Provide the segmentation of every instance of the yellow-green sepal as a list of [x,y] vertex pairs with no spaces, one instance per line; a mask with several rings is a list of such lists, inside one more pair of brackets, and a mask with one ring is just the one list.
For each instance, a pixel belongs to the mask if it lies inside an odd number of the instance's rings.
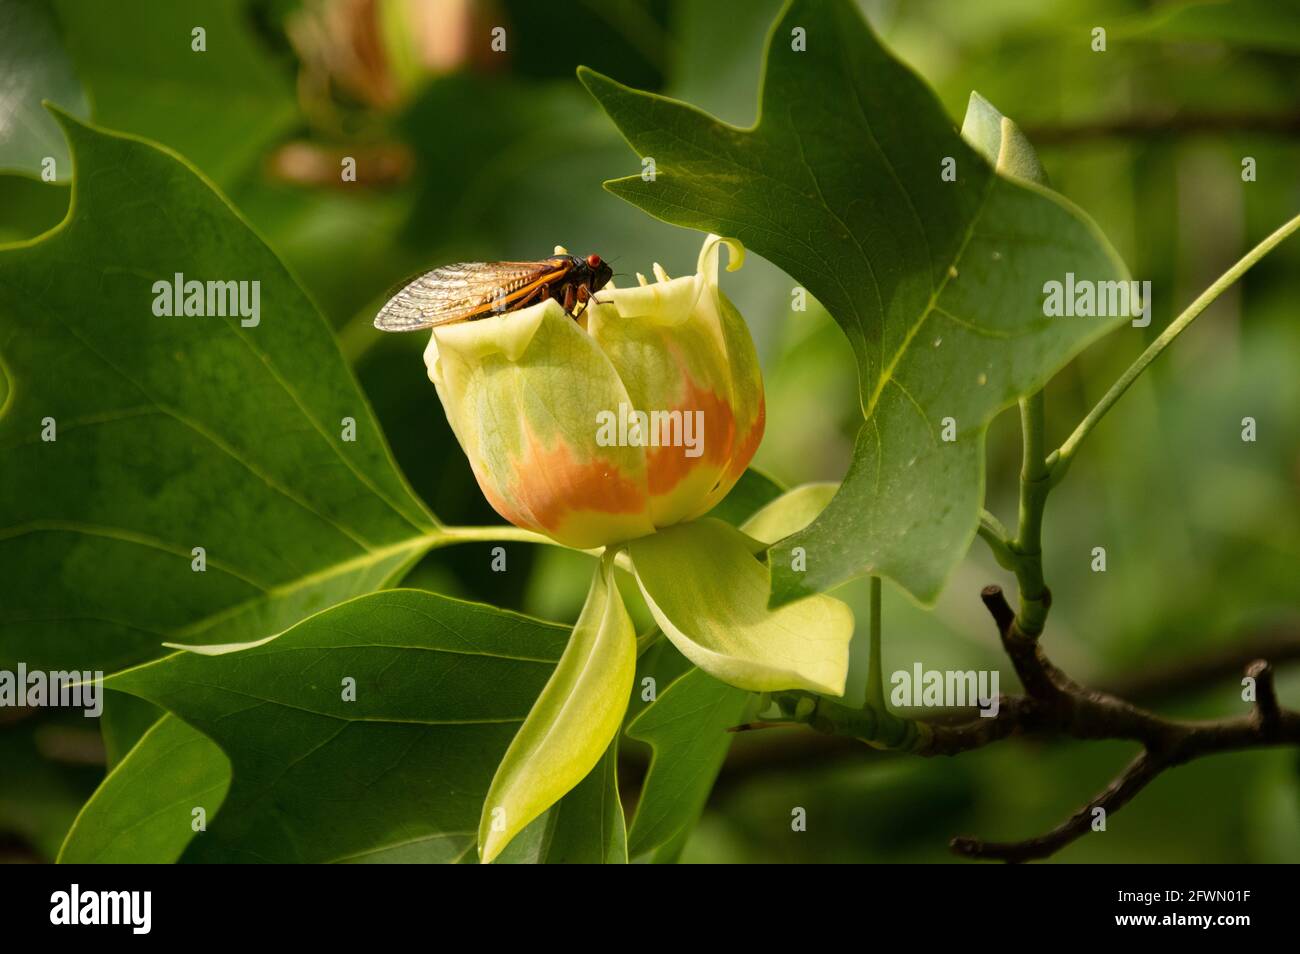
[[614,550],[609,549],[598,566],[587,599],[564,654],[498,766],[483,807],[478,836],[479,853],[483,864],[494,860],[514,836],[582,781],[600,760],[621,726],[634,680],[636,657],[636,634],[612,575]]
[[843,695],[854,623],[851,608],[830,596],[815,595],[772,611],[768,608],[769,570],[754,554],[763,547],[742,532],[719,520],[707,518],[670,527],[629,543],[629,553],[640,589],[656,622],[681,653],[712,676],[731,685],[756,692],[802,689],[834,695]]

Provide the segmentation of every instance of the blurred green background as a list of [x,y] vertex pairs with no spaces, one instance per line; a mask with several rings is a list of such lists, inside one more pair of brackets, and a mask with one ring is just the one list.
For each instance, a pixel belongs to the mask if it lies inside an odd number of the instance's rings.
[[[30,109],[0,116],[4,138],[26,121],[32,156],[62,155],[58,184],[40,181],[39,158],[0,164],[0,242],[34,237],[66,213],[68,163],[56,129],[33,104],[46,97],[103,125],[164,142],[208,174],[286,262],[331,321],[412,485],[448,523],[494,522],[423,373],[423,336],[384,336],[370,322],[392,285],[419,269],[455,260],[541,258],[557,244],[607,257],[626,275],[662,262],[671,275],[693,269],[700,236],[657,222],[601,190],[601,180],[640,171],[638,160],[573,78],[577,64],[686,100],[738,125],[754,122],[762,42],[780,0],[301,0],[142,2],[0,0],[0,70]],[[1065,671],[1171,714],[1209,716],[1239,711],[1239,665],[1257,645],[1274,646],[1283,703],[1300,704],[1300,241],[1277,249],[1208,311],[1105,420],[1048,507],[1046,569],[1056,600],[1045,645]],[[1300,4],[1290,0],[1197,4],[1107,0],[882,0],[861,5],[884,41],[931,84],[957,124],[974,89],[1026,128],[1056,188],[1092,214],[1155,298],[1148,340],[1236,258],[1300,208]],[[739,736],[686,861],[945,861],[951,835],[1023,838],[1053,827],[1109,781],[1130,755],[1128,745],[1009,743],[949,760],[894,757],[794,728]],[[1057,861],[1300,861],[1300,759],[1295,751],[1258,751],[1203,760],[1163,776],[1097,835],[1066,848]],[[764,364],[770,417],[755,465],[786,485],[842,476],[858,420],[853,356],[837,327],[818,307],[792,314],[789,277],[754,255],[723,285],[749,321]],[[0,859],[48,861],[104,769],[98,733],[81,718],[0,713]],[[1002,667],[1003,691],[1014,689],[977,591],[989,581],[1013,585],[978,542],[932,611],[885,586],[885,669]],[[487,546],[434,551],[406,583],[571,622],[591,576],[584,555],[513,546],[509,573],[490,573]],[[1144,345],[1139,334],[1116,335],[1082,355],[1048,389],[1049,439],[1058,443]],[[1020,441],[1014,411],[995,420],[989,439],[987,507],[1011,522]],[[646,756],[628,744],[625,793],[632,801]],[[865,582],[838,591],[865,622]],[[358,182],[338,181],[342,156],[358,158]],[[808,809],[808,831],[790,832],[790,806]],[[1258,420],[1258,442],[1240,441],[1242,417]],[[207,54],[190,51],[192,27],[205,27]],[[1107,548],[1107,572],[1089,570],[1094,546]],[[865,644],[849,679],[862,695]],[[1107,28],[1107,52],[1090,49],[1095,26]],[[505,28],[506,52],[491,50],[492,28]],[[1256,182],[1240,179],[1245,156],[1256,159]]]

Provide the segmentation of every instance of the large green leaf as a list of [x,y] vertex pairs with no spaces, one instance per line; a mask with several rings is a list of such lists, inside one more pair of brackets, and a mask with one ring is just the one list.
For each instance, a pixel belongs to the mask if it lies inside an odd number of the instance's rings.
[[[108,6],[96,0],[55,0],[75,70],[90,93],[96,121],[105,126],[145,136],[176,149],[216,181],[226,186],[258,161],[267,146],[292,128],[298,117],[291,70],[275,62],[260,45],[245,5],[221,0],[139,0]],[[195,51],[193,30],[203,28],[205,51]]]
[[[743,721],[755,695],[717,681],[699,669],[693,669],[676,680],[627,727],[627,735],[652,746],[652,760],[628,837],[628,852],[633,858],[668,845],[680,847],[702,812],[732,740],[727,730]],[[659,858],[655,860],[674,860],[673,856]]]
[[[886,52],[853,6],[843,0],[793,0],[769,35],[759,123],[738,129],[677,101],[632,89],[587,70],[580,77],[639,154],[657,163],[653,180],[636,175],[606,183],[607,188],[662,220],[735,237],[785,270],[824,304],[847,334],[858,362],[863,425],[841,490],[817,522],[771,549],[773,600],[777,605],[864,573],[890,576],[923,600],[932,600],[975,534],[982,493],[984,432],[997,411],[1036,389],[1086,344],[1116,325],[1115,320],[1045,318],[1041,293],[1046,280],[1126,278],[1124,266],[1090,220],[1067,200],[1042,187],[1000,177],[958,134],[929,89]],[[941,180],[944,158],[955,160],[956,181]],[[954,419],[956,441],[941,440],[945,417]],[[798,30],[804,31],[806,50],[795,49]]]
[[628,835],[620,797],[617,775],[618,741],[617,736],[610,744],[605,754],[585,778],[548,811],[546,849],[539,861],[554,864],[585,864],[628,863]]
[[[168,863],[177,860],[196,835],[191,825],[193,807],[203,806],[210,821],[220,808],[231,781],[231,763],[219,746],[208,737],[169,713],[144,730],[126,755],[109,760],[111,771],[81,810],[60,854],[60,862]],[[627,863],[627,833],[617,784],[617,738],[591,772],[547,813],[514,839],[497,863]],[[477,860],[473,851],[447,857],[436,838],[433,855],[424,841],[361,854],[356,861],[387,862],[454,860],[465,862]],[[142,698],[114,692],[105,714],[131,709],[121,704],[125,699],[154,714],[159,709]],[[106,743],[115,740],[106,728]]]
[[[258,647],[215,655],[181,652],[107,678],[107,687],[136,694],[159,704],[216,742],[233,763],[233,781],[220,815],[190,844],[186,861],[453,861],[472,856],[481,808],[496,766],[553,670],[569,638],[569,629],[496,609],[416,591],[392,590],[355,599],[311,618]],[[355,679],[355,701],[344,700],[344,679]]]
[[44,159],[53,158],[56,179],[67,180],[70,171],[66,144],[56,124],[40,104],[47,99],[80,116],[88,116],[89,109],[84,92],[60,41],[54,16],[42,0],[0,0],[0,117],[0,172],[13,171],[34,175],[42,174]]
[[142,699],[123,693],[114,693],[106,696],[103,711],[99,720],[100,732],[104,743],[106,765],[110,771],[130,753],[145,734],[164,714],[158,707]]
[[[0,415],[0,571],[7,595],[0,613],[0,665],[21,659],[33,666],[109,670],[158,655],[163,640],[189,644],[246,641],[276,633],[319,609],[387,584],[443,538],[390,459],[385,441],[326,324],[278,260],[223,199],[177,156],[146,142],[96,129],[61,115],[76,165],[71,211],[63,225],[35,241],[0,249],[0,368],[11,389]],[[178,273],[191,280],[260,281],[260,322],[245,328],[239,317],[156,317],[152,285]],[[194,546],[206,551],[206,572],[192,570]],[[356,441],[343,440],[343,418],[355,419]],[[41,439],[45,419],[56,421],[57,441]]]
[[84,807],[69,832],[59,856],[60,863],[161,863],[177,861],[194,835],[194,808],[203,808],[205,824],[216,816],[231,782],[230,762],[214,742],[178,718],[167,714],[156,721],[112,771]]

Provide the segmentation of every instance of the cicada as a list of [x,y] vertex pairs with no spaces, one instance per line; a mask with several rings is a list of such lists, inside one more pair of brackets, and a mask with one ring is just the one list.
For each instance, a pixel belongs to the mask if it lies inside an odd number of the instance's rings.
[[412,331],[509,312],[552,298],[560,302],[566,313],[575,318],[596,293],[610,281],[613,269],[594,252],[584,259],[566,254],[557,254],[539,261],[458,263],[444,266],[421,274],[398,289],[381,309],[374,320],[375,328],[386,331]]

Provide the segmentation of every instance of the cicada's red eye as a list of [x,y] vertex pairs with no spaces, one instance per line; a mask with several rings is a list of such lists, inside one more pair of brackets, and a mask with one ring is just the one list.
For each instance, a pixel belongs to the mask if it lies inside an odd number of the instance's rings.
[[602,263],[600,256],[592,252],[587,258],[586,261],[589,267],[594,268],[598,268]]

